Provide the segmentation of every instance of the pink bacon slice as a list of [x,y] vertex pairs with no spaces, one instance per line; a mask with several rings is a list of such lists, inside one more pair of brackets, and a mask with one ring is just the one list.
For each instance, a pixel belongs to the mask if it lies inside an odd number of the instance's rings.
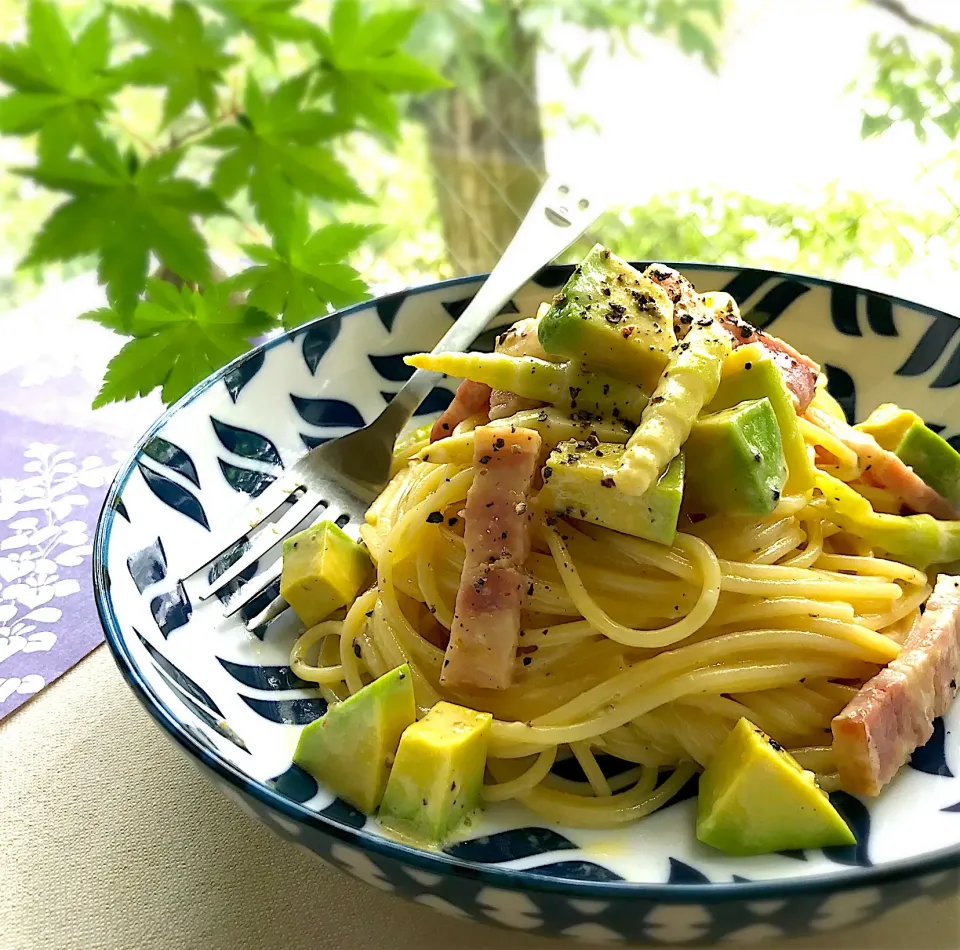
[[942,520],[960,520],[960,514],[937,492],[923,481],[894,453],[882,448],[873,437],[852,427],[830,415],[812,407],[806,411],[806,418],[834,436],[856,453],[861,465],[862,478],[869,484],[889,492],[907,508],[916,513],[927,513]]
[[913,751],[925,744],[932,737],[934,719],[944,714],[956,697],[960,672],[960,577],[940,575],[922,616],[908,635],[898,657],[865,684],[832,723],[833,745],[843,788],[851,794],[876,796],[908,760]]
[[462,380],[452,401],[436,421],[431,430],[430,439],[431,443],[450,436],[457,425],[473,415],[483,414],[488,416],[490,404],[491,388],[485,384],[469,380]]
[[454,688],[504,689],[511,685],[519,636],[521,607],[530,582],[522,569],[530,550],[530,528],[527,502],[537,467],[541,441],[537,431],[492,423],[475,429],[474,477],[465,506],[465,556],[456,603],[454,620],[440,678],[441,684]]

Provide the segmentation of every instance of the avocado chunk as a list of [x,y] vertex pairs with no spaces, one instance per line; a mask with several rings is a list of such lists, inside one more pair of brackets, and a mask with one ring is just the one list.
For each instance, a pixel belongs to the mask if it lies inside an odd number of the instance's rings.
[[937,492],[955,509],[960,508],[960,454],[950,444],[918,419],[906,431],[894,452],[904,463],[912,468],[918,477]]
[[637,381],[649,389],[654,387],[676,341],[673,325],[673,305],[661,287],[598,243],[586,256],[540,320],[538,334],[540,344],[547,353],[606,366],[625,378]]
[[814,487],[814,467],[806,446],[796,413],[792,396],[775,362],[761,345],[754,343],[736,349],[725,359],[720,385],[716,395],[705,409],[708,414],[730,408],[738,403],[767,397],[777,418],[784,457],[787,467],[787,477],[784,490],[789,493],[800,493]]
[[879,405],[863,422],[853,426],[858,430],[872,436],[881,447],[889,451],[895,452],[902,439],[914,423],[922,423],[921,418],[911,410],[903,409],[891,403]]
[[371,570],[371,562],[365,547],[351,539],[334,523],[324,520],[287,539],[284,543],[280,593],[293,609],[301,621],[309,627],[326,619],[331,613],[352,601],[367,579]]
[[324,715],[303,728],[292,761],[303,768],[345,800],[367,814],[373,814],[379,805],[387,785],[388,775],[403,732],[417,719],[412,675],[409,665],[405,664],[386,673],[341,702],[330,706]]
[[544,485],[538,497],[545,510],[591,522],[622,533],[671,546],[676,536],[679,512],[684,490],[685,461],[683,455],[677,456],[653,485],[641,496],[629,496],[618,489],[614,479],[607,477],[609,470],[618,465],[625,449],[621,444],[570,441],[562,443],[551,453],[543,470]]
[[492,715],[442,701],[436,704],[423,719],[407,728],[403,734],[378,815],[385,825],[421,841],[439,844],[460,827],[481,804],[481,794]]
[[854,835],[816,782],[814,774],[805,770],[781,746],[746,719],[741,718],[700,777],[696,836],[702,842],[731,855],[752,855],[784,850],[817,849],[830,846],[856,844]]
[[768,514],[776,507],[785,484],[787,471],[777,419],[768,397],[740,403],[731,408],[703,416],[695,423],[684,446],[686,461],[686,509],[697,514]]

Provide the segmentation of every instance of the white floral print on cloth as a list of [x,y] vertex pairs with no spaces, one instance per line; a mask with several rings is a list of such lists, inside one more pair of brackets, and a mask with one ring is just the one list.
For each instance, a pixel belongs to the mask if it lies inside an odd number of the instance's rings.
[[[91,552],[91,502],[98,502],[123,453],[115,452],[109,462],[93,455],[82,458],[51,443],[31,443],[24,452],[23,475],[18,478],[0,478],[0,714],[6,714],[77,661],[57,662],[54,655],[64,638],[70,638],[74,624],[63,623],[65,610],[70,611],[72,598],[84,591]],[[77,652],[75,646],[68,651],[73,658]],[[74,515],[81,508],[84,518]]]

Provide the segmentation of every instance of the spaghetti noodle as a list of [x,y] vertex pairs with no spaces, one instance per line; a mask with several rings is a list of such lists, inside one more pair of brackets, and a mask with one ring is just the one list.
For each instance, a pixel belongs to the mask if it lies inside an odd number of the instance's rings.
[[[869,679],[897,658],[933,589],[925,567],[936,559],[886,556],[876,538],[892,538],[908,497],[945,502],[868,436],[849,428],[815,364],[740,320],[733,303],[707,294],[702,305],[726,308],[695,323],[727,341],[716,359],[762,336],[794,397],[798,416],[792,463],[810,474],[776,489],[765,515],[681,513],[672,544],[656,543],[544,505],[535,490],[522,507],[531,549],[521,565],[526,588],[521,602],[519,639],[510,682],[495,690],[452,685],[442,675],[466,572],[465,505],[475,479],[474,449],[488,415],[461,417],[440,442],[421,429],[397,445],[391,481],[370,509],[360,534],[376,568],[376,582],[336,616],[306,630],[292,650],[291,668],[336,703],[389,671],[409,663],[420,717],[442,700],[492,714],[483,801],[519,801],[549,820],[582,827],[610,828],[649,814],[669,803],[712,757],[743,717],[785,748],[828,789],[841,787],[830,725]],[[618,412],[602,415],[608,387],[597,387],[593,421],[627,458],[639,432],[659,463],[674,450],[652,438],[661,429],[683,439],[717,386],[673,379],[666,371],[639,424],[625,425]],[[502,386],[516,360],[518,394],[495,392],[498,407],[513,400],[524,410],[497,423],[519,430],[531,420],[529,377],[550,367],[537,352],[458,362],[477,371],[477,385]],[[542,411],[545,453],[585,424],[574,410],[579,389],[571,387],[568,404]],[[675,295],[678,335],[695,320]],[[677,361],[708,360],[683,353],[690,343],[676,343]],[[856,493],[857,509],[831,484]],[[870,473],[876,460],[884,461],[883,478]],[[937,522],[923,514],[923,531],[935,530]],[[669,291],[672,271],[657,272]],[[750,371],[752,356],[741,356],[739,366]]]
[[[584,827],[611,827],[650,813],[668,802],[711,756],[737,719],[744,715],[814,768],[825,785],[835,784],[836,767],[829,749],[830,723],[859,684],[896,656],[906,623],[912,623],[931,590],[926,573],[882,557],[848,555],[822,503],[809,496],[784,496],[771,514],[759,519],[715,517],[687,526],[669,548],[593,525],[533,520],[534,546],[526,567],[534,588],[523,615],[515,684],[502,692],[449,690],[439,685],[443,642],[451,624],[464,555],[461,510],[473,476],[472,465],[424,462],[428,441],[406,446],[407,459],[370,512],[361,533],[377,567],[376,585],[357,599],[341,621],[328,621],[306,631],[293,650],[293,672],[318,684],[329,701],[341,699],[390,668],[408,661],[414,673],[418,705],[425,711],[441,698],[494,714],[485,800],[517,799],[546,818]],[[557,760],[572,755],[579,763],[587,781],[573,782],[550,772]],[[609,756],[638,766],[606,779],[597,755]],[[458,425],[453,437],[468,443],[479,418]],[[810,423],[804,430],[810,445],[833,444]],[[444,521],[431,524],[426,515],[440,510]],[[304,655],[318,654],[317,665],[306,665]],[[676,770],[657,785],[660,770]]]

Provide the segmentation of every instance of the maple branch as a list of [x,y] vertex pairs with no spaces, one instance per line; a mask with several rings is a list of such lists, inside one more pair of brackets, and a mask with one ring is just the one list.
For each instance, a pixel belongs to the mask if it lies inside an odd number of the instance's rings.
[[240,111],[239,104],[235,101],[228,108],[212,118],[207,120],[195,128],[178,135],[171,134],[169,141],[159,150],[161,154],[178,148],[190,140],[202,136],[226,120],[236,117]]
[[131,129],[121,120],[115,118],[114,123],[116,127],[120,132],[139,144],[143,148],[151,155],[155,155],[157,151],[157,147],[142,136]]
[[865,0],[870,4],[891,14],[905,24],[939,38],[953,48],[960,47],[960,34],[924,18],[909,10],[901,0]]

